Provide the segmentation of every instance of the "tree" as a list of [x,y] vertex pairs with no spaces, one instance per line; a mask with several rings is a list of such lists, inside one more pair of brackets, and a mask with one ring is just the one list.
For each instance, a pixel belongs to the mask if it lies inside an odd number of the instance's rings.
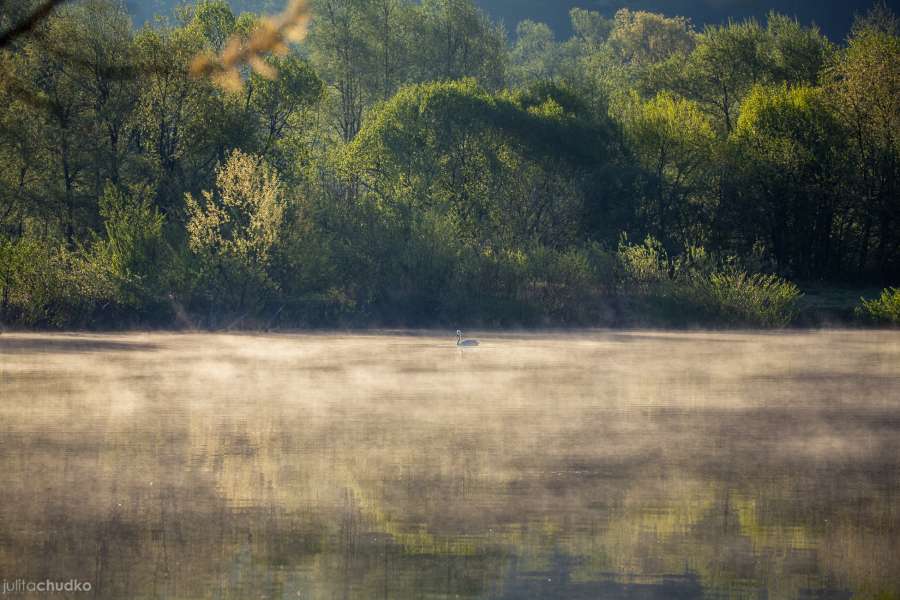
[[617,159],[610,130],[578,119],[552,97],[556,90],[545,90],[542,97],[495,97],[469,82],[418,85],[405,89],[379,109],[349,149],[347,169],[360,177],[363,185],[394,218],[410,224],[418,211],[433,210],[451,214],[465,239],[482,247],[515,247],[528,240],[561,247],[587,234],[580,219],[589,211],[602,212],[610,207],[615,188],[591,177],[592,169]]
[[519,86],[541,81],[549,81],[556,78],[560,64],[560,49],[551,30],[546,24],[529,21],[522,21],[517,28],[517,40],[510,53],[510,71],[512,80]]
[[472,77],[488,89],[497,90],[505,83],[506,67],[506,35],[502,27],[494,24],[472,0],[423,0],[419,9],[420,22],[414,37],[417,61],[414,67],[419,71],[415,81],[447,81]]
[[737,118],[739,105],[744,96],[753,85],[766,81],[772,70],[768,51],[768,39],[765,31],[754,19],[740,23],[732,23],[722,26],[709,26],[699,35],[697,46],[685,63],[681,81],[674,84],[684,95],[697,101],[716,118],[727,134],[732,131]]
[[734,198],[738,205],[724,208],[738,211],[731,218],[735,234],[745,240],[742,250],[745,255],[754,244],[761,243],[772,253],[782,271],[803,277],[822,277],[839,271],[842,266],[846,235],[852,228],[852,207],[845,203],[846,192],[842,183],[848,175],[841,165],[846,152],[846,132],[830,107],[821,89],[805,87],[774,87],[756,86],[745,100],[733,139],[737,151],[735,172],[739,173],[740,191]]
[[223,0],[201,0],[194,10],[191,26],[196,27],[215,53],[221,52],[228,38],[235,32],[236,20],[228,3]]
[[709,121],[695,102],[678,98],[668,93],[661,93],[653,99],[645,102],[634,95],[626,115],[624,126],[631,146],[648,175],[646,182],[646,201],[643,212],[647,230],[653,231],[659,240],[677,242],[679,247],[702,242],[711,212],[709,204],[714,177],[710,167],[714,162],[715,134]]
[[258,151],[260,155],[278,165],[280,172],[285,173],[291,169],[290,160],[295,157],[279,145],[285,138],[299,133],[307,125],[303,121],[306,111],[320,102],[324,92],[324,85],[307,61],[294,55],[281,58],[269,59],[268,63],[276,70],[278,75],[275,79],[269,79],[254,72],[248,90],[248,105],[258,121],[256,129],[261,139],[258,145]]
[[145,186],[136,186],[128,190],[118,189],[109,184],[100,200],[100,213],[104,220],[105,236],[96,240],[91,251],[91,259],[97,270],[108,277],[112,286],[111,299],[118,305],[140,313],[157,305],[162,302],[162,286],[165,274],[159,265],[165,264],[167,249],[163,234],[164,217],[153,204],[151,190]]
[[[90,113],[91,103],[86,91],[79,83],[68,57],[80,37],[78,22],[66,14],[58,14],[42,24],[40,34],[28,40],[19,57],[22,63],[18,73],[20,77],[14,84],[30,105],[29,117],[38,121],[41,129],[40,141],[44,153],[53,163],[53,172],[46,172],[48,199],[54,206],[58,225],[70,248],[74,248],[77,234],[81,233],[84,222],[81,212],[85,207],[86,177],[91,161],[90,131],[92,124]],[[44,50],[43,43],[50,46],[49,50]]]
[[312,61],[318,71],[336,94],[335,119],[336,130],[342,141],[346,143],[352,140],[360,129],[365,108],[375,100],[377,87],[374,51],[370,40],[365,34],[365,3],[361,0],[318,0],[314,5],[314,19],[309,39]]
[[405,0],[373,0],[365,7],[368,15],[367,22],[370,28],[369,35],[371,42],[370,47],[374,53],[380,100],[388,100],[400,86],[411,81],[411,52],[412,34],[416,24],[415,8]]
[[0,54],[0,100],[7,110],[0,112],[0,228],[15,223],[21,224],[26,215],[36,215],[41,207],[37,199],[42,175],[40,165],[46,164],[40,124],[35,117],[35,109],[18,91],[25,67],[24,62],[6,54]]
[[84,91],[89,113],[91,144],[95,149],[92,167],[93,197],[102,196],[107,179],[116,185],[120,182],[122,165],[127,162],[128,149],[126,143],[134,126],[131,116],[138,101],[139,85],[134,67],[135,55],[131,22],[123,8],[103,0],[90,0],[74,7],[65,14],[73,22],[75,38],[70,40],[66,49],[57,50],[44,43],[44,52],[62,52],[75,86]]
[[616,13],[612,30],[609,36],[608,43],[617,57],[622,63],[639,68],[648,66],[664,61],[673,55],[690,53],[696,44],[695,35],[689,21],[682,17],[668,18],[662,15],[643,11],[634,11],[622,9]]
[[269,274],[273,252],[281,237],[287,201],[284,189],[275,171],[264,160],[235,150],[230,155],[226,163],[217,169],[215,191],[204,191],[197,200],[190,193],[185,197],[189,217],[188,230],[190,247],[199,257],[203,275],[208,285],[210,304],[239,312],[258,307],[274,289],[275,285]]
[[584,48],[585,53],[595,50],[607,41],[614,26],[614,21],[608,19],[598,12],[574,8],[570,12],[570,20],[574,34],[573,39]]
[[188,66],[195,55],[207,46],[197,27],[173,28],[143,29],[136,38],[136,61],[141,71],[147,74],[141,80],[141,94],[135,114],[137,131],[135,136],[147,174],[156,187],[156,203],[165,213],[180,212],[184,190],[195,190],[209,182],[216,163],[234,143],[227,140],[232,134],[241,132],[239,103],[228,101],[226,94],[205,81],[188,77]]
[[900,176],[900,37],[897,33],[895,18],[892,22],[890,15],[882,15],[877,18],[870,17],[858,23],[846,49],[837,56],[828,74],[827,86],[837,110],[851,132],[851,157],[854,166],[860,225],[858,252],[858,269],[863,270],[875,269],[885,275],[900,268],[900,236],[897,231],[900,220],[900,191],[896,185]]
[[804,85],[817,85],[823,68],[827,65],[835,51],[834,45],[814,27],[804,27],[795,19],[773,12],[768,15],[767,26],[767,33],[770,39],[770,51],[773,70],[773,81]]
[[0,48],[10,45],[18,38],[23,35],[30,32],[37,27],[46,19],[50,16],[57,6],[62,4],[67,0],[43,0],[28,12],[24,12],[23,7],[10,7],[11,24],[4,30],[0,34]]

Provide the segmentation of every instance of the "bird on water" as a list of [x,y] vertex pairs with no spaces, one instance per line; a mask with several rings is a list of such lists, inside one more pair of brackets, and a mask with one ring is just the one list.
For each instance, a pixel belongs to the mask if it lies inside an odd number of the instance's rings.
[[472,347],[479,346],[479,341],[472,339],[463,339],[461,330],[457,330],[456,334],[457,336],[457,347]]

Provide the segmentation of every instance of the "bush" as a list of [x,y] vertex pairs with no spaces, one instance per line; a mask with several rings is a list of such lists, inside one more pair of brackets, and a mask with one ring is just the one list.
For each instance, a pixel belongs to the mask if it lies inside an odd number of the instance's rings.
[[793,284],[775,275],[753,274],[733,269],[722,272],[716,272],[706,276],[695,278],[685,287],[686,295],[701,311],[714,320],[719,322],[740,325],[754,325],[766,327],[784,327],[791,323],[798,313],[797,303],[800,297],[800,290]]
[[200,264],[200,280],[204,285],[208,308],[222,310],[231,315],[251,315],[260,312],[268,301],[277,294],[277,284],[271,277],[272,260],[284,231],[284,220],[287,203],[285,190],[275,170],[260,158],[234,150],[226,162],[216,171],[216,187],[214,191],[204,191],[198,199],[187,193],[186,202],[189,218],[188,226],[189,244]]
[[620,292],[631,305],[631,310],[637,316],[670,324],[715,323],[734,325],[753,325],[767,327],[784,327],[796,317],[800,292],[794,284],[775,275],[751,274],[737,267],[733,259],[720,260],[709,254],[701,247],[689,247],[682,256],[670,260],[665,250],[657,240],[649,237],[640,245],[630,245],[623,239],[618,252],[620,271]]
[[90,256],[97,272],[105,271],[111,290],[110,302],[130,312],[134,311],[143,316],[150,312],[159,312],[165,297],[164,280],[165,274],[159,265],[167,265],[169,252],[163,236],[164,218],[152,203],[152,191],[144,186],[122,191],[109,185],[100,201],[100,213],[104,220],[106,234],[105,238],[95,240]]
[[548,320],[555,323],[578,324],[590,322],[593,313],[591,300],[596,286],[587,252],[576,248],[563,251],[559,251],[540,246],[535,248],[529,253],[526,265],[526,283],[520,294],[525,302],[532,307],[541,320]]
[[870,300],[861,299],[861,305],[855,310],[859,317],[874,323],[895,325],[896,326],[900,325],[900,288],[886,288],[878,299]]
[[625,293],[631,293],[659,295],[662,290],[671,280],[671,275],[668,255],[660,242],[649,235],[641,245],[632,245],[627,243],[627,238],[623,237],[620,242],[618,253]]
[[91,323],[104,298],[109,296],[110,286],[104,272],[98,272],[92,262],[85,259],[82,253],[71,250],[51,239],[42,239],[27,235],[14,241],[10,240],[0,241],[0,306],[3,320],[29,326],[61,327],[68,326],[83,326]]

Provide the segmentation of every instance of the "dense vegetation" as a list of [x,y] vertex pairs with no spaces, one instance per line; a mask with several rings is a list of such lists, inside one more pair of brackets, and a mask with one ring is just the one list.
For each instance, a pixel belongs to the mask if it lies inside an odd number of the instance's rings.
[[225,1],[209,0],[181,9],[177,19],[136,28],[114,0],[85,0],[66,6],[0,54],[0,322],[31,326],[435,324],[711,323],[780,326],[794,320],[799,292],[792,281],[889,285],[900,280],[900,54],[897,20],[882,6],[858,21],[845,45],[834,45],[817,31],[782,15],[695,30],[687,19],[621,9],[612,19],[592,11],[572,10],[573,38],[559,42],[545,24],[523,21],[512,40],[469,0],[315,0],[310,36],[284,56],[267,58],[278,78],[267,78],[265,68],[242,71],[243,85],[221,87],[188,74],[197,53],[220,51],[233,34],[247,39],[259,20],[253,13],[234,14]]
[[[768,0],[764,2],[752,2],[744,0],[597,0],[484,0],[475,0],[476,5],[510,29],[523,20],[529,19],[546,23],[559,35],[569,36],[572,32],[568,14],[572,8],[579,7],[601,10],[611,16],[620,8],[687,16],[699,29],[705,25],[727,22],[729,18],[737,20],[753,17],[763,19],[770,10],[796,16],[803,22],[815,22],[830,39],[837,40],[845,38],[850,29],[854,15],[865,12],[872,6],[872,0],[842,0],[838,2],[823,2],[819,0]],[[155,15],[172,15],[183,0],[124,0],[127,10],[138,25],[153,19]],[[284,5],[283,0],[227,0],[236,13],[244,12],[277,11]],[[896,8],[896,0],[888,0],[888,5]]]

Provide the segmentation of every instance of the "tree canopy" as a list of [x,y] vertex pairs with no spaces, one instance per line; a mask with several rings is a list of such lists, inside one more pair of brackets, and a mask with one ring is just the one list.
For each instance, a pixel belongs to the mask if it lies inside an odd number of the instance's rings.
[[[166,2],[154,6],[169,17],[137,27],[118,1],[84,0],[65,4],[0,51],[0,275],[0,321],[37,325],[199,322],[280,322],[298,324],[477,321],[487,323],[624,322],[653,314],[669,319],[678,305],[695,319],[727,320],[719,301],[756,298],[754,307],[732,305],[736,320],[776,323],[770,308],[795,295],[784,281],[895,286],[900,278],[900,43],[896,18],[883,6],[859,18],[845,44],[835,44],[816,29],[781,13],[702,26],[689,18],[633,8],[605,14],[583,9],[570,11],[570,36],[560,39],[554,27],[532,19],[509,31],[472,0],[313,0],[309,37],[277,54],[231,70],[232,85],[190,74],[199,57],[212,57],[249,40],[266,25],[255,12],[279,9],[270,3],[205,0],[170,12]],[[37,2],[4,19],[7,27]]]

